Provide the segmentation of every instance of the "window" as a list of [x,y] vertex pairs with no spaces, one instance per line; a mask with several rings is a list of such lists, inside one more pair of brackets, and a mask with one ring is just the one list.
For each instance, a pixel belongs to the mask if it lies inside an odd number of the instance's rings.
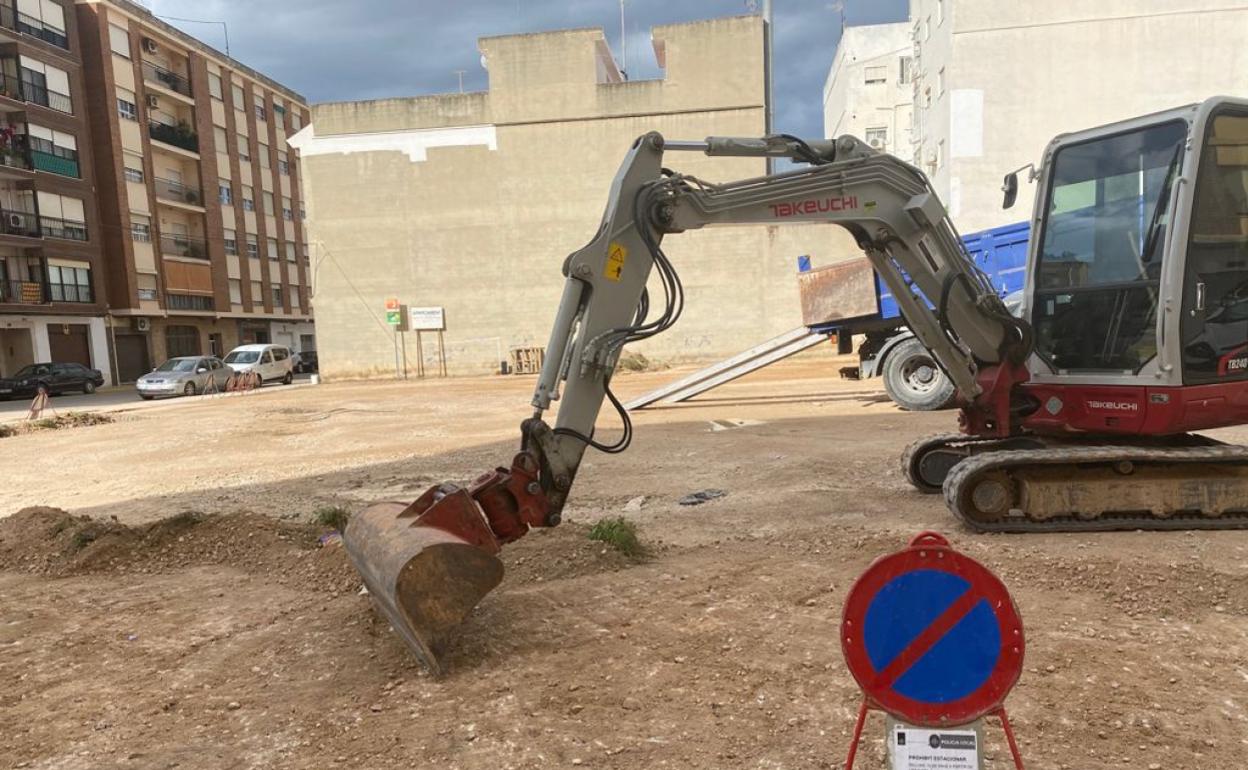
[[232,205],[233,201],[232,188],[229,183],[219,183],[219,203],[226,205]]
[[938,72],[937,77],[937,96],[943,95],[945,91],[945,68],[941,67]]
[[269,168],[271,162],[269,149],[269,145],[263,142],[258,142],[258,157],[261,168]]
[[289,197],[282,197],[282,216],[284,220],[293,221],[294,217],[292,207],[292,203]]
[[245,97],[243,88],[240,85],[232,84],[232,99],[234,110],[245,110]]
[[883,150],[887,148],[887,127],[876,127],[874,128],[866,128],[864,134],[864,138],[867,144],[873,148]]
[[296,248],[295,243],[288,241],[284,242],[284,251],[287,262],[296,262]]
[[142,169],[133,167],[127,164],[123,170],[124,179],[128,182],[143,183],[145,177]]
[[28,101],[66,113],[73,113],[68,72],[27,56],[19,56],[19,74],[22,84],[23,94]]
[[282,116],[284,117],[286,114],[286,108],[279,100],[275,98],[274,100],[273,109],[275,115]]
[[294,130],[298,131],[302,126],[302,122],[299,112],[291,112],[291,125]]
[[245,162],[249,162],[251,161],[248,136],[240,134],[237,137],[237,148],[240,161]]
[[864,67],[864,75],[865,85],[887,83],[887,67],[878,65]]
[[268,259],[277,260],[279,259],[278,244],[277,240],[274,238],[267,238],[266,242]]
[[283,296],[282,287],[279,285],[272,285],[271,287],[272,303],[275,308],[283,305]]
[[131,58],[131,51],[129,35],[127,29],[110,23],[109,30],[110,47],[113,53],[128,59]]
[[310,257],[309,250],[307,245],[304,245],[302,252],[302,258],[305,265],[310,265]]
[[[214,309],[213,298],[207,295],[198,295],[167,293],[166,298],[167,309],[176,310],[209,311]],[[196,352],[182,355],[198,355],[198,335],[196,332]],[[195,327],[184,327],[193,329]]]
[[224,128],[220,126],[214,126],[213,130],[215,150],[219,153],[228,153],[228,141],[227,134]]
[[209,91],[212,97],[218,100],[223,100],[223,86],[221,76],[215,73],[208,72]]
[[265,106],[265,100],[263,94],[257,93],[254,98],[254,110],[257,121],[267,121],[267,114]]
[[258,243],[257,236],[253,234],[246,234],[246,245],[247,253],[249,258],[258,259],[259,257]]
[[243,207],[245,211],[255,211],[254,195],[253,188],[247,185],[242,185],[242,197]]
[[302,220],[306,220],[307,217],[306,210],[301,202],[299,212],[299,218]]
[[137,113],[136,98],[134,92],[123,88],[117,88],[117,108],[119,116],[123,119],[138,121]]
[[262,305],[263,301],[263,295],[262,282],[258,281],[251,281],[251,293],[252,303],[255,305]]
[[238,249],[237,240],[235,231],[230,229],[225,229],[223,237],[224,245],[225,255],[238,256]]
[[241,281],[238,279],[229,279],[229,295],[231,303],[237,305],[242,304],[241,293]]
[[280,174],[288,176],[290,172],[287,152],[280,150],[278,152],[278,169]]
[[40,190],[36,194],[40,223],[44,236],[82,241],[88,240],[84,204],[81,199],[51,193]]
[[[139,287],[137,290],[137,296],[140,301],[155,301],[158,296],[157,290],[155,288],[145,287]],[[156,276],[149,276],[139,275],[140,280],[146,277],[154,281]]]
[[262,193],[264,209],[264,213],[271,215],[275,214],[274,201],[274,197],[273,193],[264,190]]
[[91,282],[91,269],[83,262],[81,267],[74,266],[64,263],[59,264],[49,264],[48,269],[49,294],[52,301],[61,302],[69,302],[88,303],[93,301]]
[[913,69],[913,58],[910,56],[903,56],[899,58],[899,84],[908,84],[912,82],[913,76],[912,67]]
[[138,242],[151,242],[150,217],[143,215],[132,214],[130,227],[132,240]]

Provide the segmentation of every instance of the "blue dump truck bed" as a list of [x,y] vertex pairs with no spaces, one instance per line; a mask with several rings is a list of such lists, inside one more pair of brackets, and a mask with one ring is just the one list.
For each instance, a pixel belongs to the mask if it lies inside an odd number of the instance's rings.
[[[856,301],[846,301],[843,283],[854,279],[849,270],[841,271],[837,265],[811,270],[808,259],[799,259],[804,321],[812,332],[832,333],[848,331],[854,333],[861,329],[901,322],[899,309],[893,296],[873,273],[875,302],[862,298],[862,292],[855,291]],[[963,241],[971,257],[987,275],[1002,297],[1024,288],[1028,243],[1030,229],[1028,221],[981,231],[964,236]]]

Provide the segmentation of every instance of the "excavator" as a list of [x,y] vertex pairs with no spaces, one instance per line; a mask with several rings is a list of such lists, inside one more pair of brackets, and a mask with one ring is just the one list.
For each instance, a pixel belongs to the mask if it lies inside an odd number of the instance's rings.
[[[1011,313],[965,251],[951,219],[922,170],[847,135],[831,141],[805,141],[789,135],[673,141],[651,132],[635,140],[610,188],[605,212],[593,240],[563,261],[564,288],[528,416],[521,424],[519,450],[511,461],[464,487],[444,482],[411,503],[377,503],[354,516],[344,534],[346,548],[374,600],[419,660],[434,673],[455,627],[502,578],[499,549],[534,528],[558,525],[585,451],[623,452],[633,436],[629,417],[610,385],[623,346],[663,333],[680,319],[686,297],[676,269],[661,247],[668,236],[719,224],[822,222],[846,227],[896,299],[910,328],[957,387],[960,432],[919,440],[901,458],[904,474],[920,492],[942,492],[952,514],[980,532],[1039,532],[1132,529],[1245,528],[1248,524],[1248,450],[1193,432],[1248,423],[1248,101],[1218,96],[1204,102],[1056,137],[1040,163],[1005,176],[1005,204],[1013,204],[1022,172],[1038,183],[1022,311]],[[786,158],[801,164],[781,173],[716,184],[665,168],[665,154],[682,152],[741,157]],[[618,412],[624,430],[610,441],[594,431],[604,401]],[[543,416],[558,401],[553,423]]]

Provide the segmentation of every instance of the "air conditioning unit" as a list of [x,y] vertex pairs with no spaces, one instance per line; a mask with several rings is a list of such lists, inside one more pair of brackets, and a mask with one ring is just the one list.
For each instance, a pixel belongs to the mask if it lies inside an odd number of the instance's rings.
[[153,39],[144,37],[142,40],[142,48],[144,52],[154,54],[158,52],[158,47],[156,41]]
[[27,215],[21,213],[7,212],[6,215],[6,223],[10,228],[18,230],[24,230],[27,226]]
[[158,96],[150,93],[147,97],[147,104],[149,108],[158,108],[160,103]]
[[134,327],[137,332],[149,332],[151,328],[150,319],[145,317],[134,317]]
[[874,136],[868,141],[870,147],[877,149],[882,149],[884,146],[884,140],[878,136]]

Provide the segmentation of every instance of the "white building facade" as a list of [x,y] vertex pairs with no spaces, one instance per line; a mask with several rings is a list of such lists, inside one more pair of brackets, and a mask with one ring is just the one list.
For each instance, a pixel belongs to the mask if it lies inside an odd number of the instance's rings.
[[1243,0],[1134,0],[1015,2],[992,0],[910,0],[910,26],[913,45],[914,158],[929,175],[962,233],[1027,219],[1034,189],[1022,185],[1017,206],[1005,212],[1000,208],[1002,175],[1041,158],[1045,145],[1055,135],[1199,101],[1214,95],[1248,96],[1248,3]]
[[845,28],[824,87],[823,96],[825,137],[833,138],[846,134],[857,136],[873,146],[908,161],[912,160],[913,89],[911,84],[912,46],[910,25],[906,22]]

